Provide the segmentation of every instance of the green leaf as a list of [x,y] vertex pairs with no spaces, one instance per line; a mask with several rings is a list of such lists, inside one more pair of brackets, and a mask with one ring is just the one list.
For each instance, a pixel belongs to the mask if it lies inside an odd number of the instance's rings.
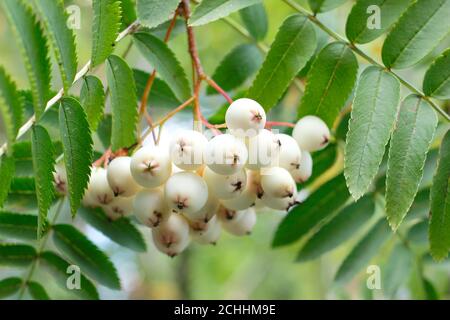
[[423,284],[427,300],[439,300],[439,295],[437,291],[429,280],[425,278],[423,278]]
[[330,169],[332,165],[336,162],[337,154],[337,144],[329,144],[326,148],[316,152],[312,153],[313,164],[313,168],[311,177],[302,185],[312,184],[315,180],[317,178],[323,174]]
[[345,153],[344,160],[345,164],[344,171],[349,190],[355,200],[356,200],[366,193],[377,173],[380,165],[395,122],[400,98],[400,85],[397,79],[389,73],[377,67],[369,67],[364,71],[359,80],[351,113],[345,148]]
[[385,267],[383,268],[384,272],[382,274],[383,292],[385,297],[389,298],[393,298],[400,286],[404,284],[409,278],[411,274],[412,270],[412,265],[415,263],[413,253],[406,247],[400,243],[394,247]]
[[285,20],[279,30],[275,39],[265,60],[248,93],[248,97],[257,101],[264,107],[266,111],[272,108],[277,102],[291,82],[298,73],[306,64],[315,51],[316,45],[316,38],[314,29],[311,23],[306,17],[299,15],[292,15]]
[[0,281],[0,299],[3,299],[12,295],[18,292],[20,289],[22,285],[22,279],[14,277],[10,277],[12,278],[8,278],[1,280]]
[[0,207],[3,207],[3,205],[8,195],[8,193],[10,189],[11,182],[14,174],[15,168],[14,158],[4,154],[0,159]]
[[120,6],[122,10],[122,23],[121,30],[125,29],[126,28],[130,25],[137,19],[137,15],[135,7],[135,0],[119,0],[120,2]]
[[[218,108],[217,108],[216,112],[208,118],[208,122],[212,124],[221,124],[225,123],[225,115],[228,108],[230,104],[227,102],[223,104]],[[233,100],[235,100],[246,97],[246,92],[242,91],[233,96]]]
[[87,118],[91,132],[95,132],[97,128],[102,116],[105,103],[105,94],[103,85],[101,81],[95,76],[90,75],[83,78],[83,83],[80,94],[80,102],[84,109],[87,115]]
[[430,105],[418,96],[410,95],[404,101],[401,107],[395,129],[392,135],[389,152],[386,186],[386,212],[389,223],[394,231],[399,226],[410,207],[418,190],[427,153],[433,138],[438,119]]
[[50,298],[42,285],[36,282],[32,281],[31,281],[27,283],[27,287],[29,292],[31,296],[34,300],[50,300]]
[[0,246],[0,265],[24,267],[28,266],[36,257],[36,250],[32,246],[19,244],[10,244],[2,243]]
[[382,59],[386,67],[400,69],[412,66],[419,62],[433,50],[450,32],[450,21],[448,18],[450,15],[450,2],[446,0],[437,0],[433,1],[425,0],[418,0],[412,4],[402,16],[387,37],[382,50]]
[[276,247],[293,243],[309,232],[315,227],[328,219],[347,201],[349,196],[343,175],[338,176],[327,182],[312,194],[302,203],[293,208],[282,221],[278,227],[272,245]]
[[41,237],[48,223],[47,216],[54,194],[53,175],[55,162],[54,157],[54,149],[50,137],[44,127],[35,124],[32,128],[32,143],[33,163],[33,167],[35,175],[36,187],[36,194],[39,208],[38,223],[38,240]]
[[63,0],[34,0],[35,3],[41,15],[49,41],[54,51],[55,57],[60,69],[64,90],[67,92],[71,86],[77,71],[77,61],[75,39],[73,30],[69,29],[67,25],[68,14],[66,13]]
[[[219,86],[226,91],[235,89],[240,86],[256,72],[261,65],[262,61],[262,57],[257,47],[251,44],[242,44],[232,49],[219,64],[212,77]],[[213,88],[208,86],[207,94],[213,94],[218,92]]]
[[69,290],[67,286],[67,282],[69,274],[68,273],[69,268],[71,265],[66,261],[56,254],[49,251],[47,251],[40,254],[40,261],[43,265],[55,278],[57,284],[63,289],[77,296],[82,299],[95,300],[99,299],[99,295],[95,287],[92,282],[88,279],[81,273],[80,276],[80,290]]
[[73,98],[62,98],[60,105],[60,128],[64,151],[64,160],[67,173],[69,196],[72,216],[75,216],[89,181],[90,169],[92,162],[93,144],[87,119],[83,109],[77,100]]
[[111,289],[120,290],[120,281],[118,277],[116,269],[104,252],[103,252],[83,234],[72,226],[64,224],[59,224],[52,227],[54,231],[53,237],[56,247],[68,257],[68,259],[78,265],[83,272],[88,276]]
[[[172,22],[170,19],[154,28],[143,28],[140,30],[150,33],[155,36],[159,39],[163,41],[164,41],[167,31]],[[169,42],[174,39],[178,36],[186,33],[186,24],[183,18],[177,18],[170,34],[170,38],[168,39],[168,43]]]
[[30,7],[21,0],[4,0],[2,3],[14,34],[14,37],[19,45],[29,79],[32,95],[35,115],[38,120],[45,107],[50,95],[51,67],[48,55],[47,41],[43,34],[42,28],[36,19]]
[[450,47],[442,55],[437,58],[427,71],[425,75],[423,86],[424,93],[429,96],[435,97],[441,99],[450,99]]
[[145,26],[151,28],[155,27],[170,19],[170,18],[174,13],[178,6],[181,0],[167,0],[163,1],[157,0],[137,0],[137,15],[140,23]]
[[434,259],[439,260],[446,258],[450,249],[450,236],[449,232],[450,228],[450,131],[447,132],[441,144],[439,155],[438,166],[433,181],[430,194],[430,198],[431,206],[429,234],[430,234],[430,252]]
[[[346,33],[347,37],[351,42],[363,44],[374,40],[386,32],[395,23],[410,4],[412,0],[359,0],[354,5],[348,17],[346,25]],[[374,19],[379,18],[380,25],[376,25]],[[368,28],[368,23],[372,23],[371,28]],[[376,6],[380,9],[371,9]],[[379,11],[379,16],[377,15]]]
[[135,41],[142,54],[157,71],[160,76],[169,86],[177,98],[181,101],[187,100],[190,96],[190,86],[184,71],[172,50],[161,40],[151,34],[143,32],[139,32],[134,34]]
[[381,247],[389,238],[392,233],[385,219],[381,219],[358,243],[352,250],[342,263],[338,270],[335,278],[335,282],[342,285],[352,279],[361,269],[365,267],[376,254]]
[[97,134],[105,150],[109,148],[111,144],[112,124],[112,116],[109,114],[105,114],[103,118],[100,122],[97,130]]
[[268,23],[267,14],[263,3],[258,3],[251,6],[245,8],[239,11],[240,13],[241,19],[251,36],[257,41],[261,41],[266,37],[268,29]]
[[79,212],[83,219],[113,241],[119,244],[135,251],[142,252],[146,252],[146,244],[141,234],[136,227],[132,224],[128,218],[122,218],[112,221],[108,218],[100,208],[94,209],[90,208],[80,207]]
[[138,118],[136,90],[132,71],[123,59],[115,55],[111,55],[108,59],[107,67],[107,79],[111,94],[112,126],[112,136],[111,140],[112,150],[115,151],[120,148],[128,147],[135,143],[136,139],[136,129]]
[[192,26],[196,26],[203,25],[222,18],[227,16],[234,12],[255,4],[260,2],[262,0],[203,0],[194,10],[190,19],[189,24]]
[[375,207],[373,200],[371,197],[366,196],[355,203],[353,203],[343,209],[332,219],[328,222],[315,234],[311,237],[301,249],[297,258],[297,261],[306,261],[317,258],[327,252],[332,250],[353,236],[362,226],[368,222],[374,213]]
[[4,68],[0,66],[0,113],[3,120],[4,131],[7,137],[9,146],[15,140],[17,133],[23,121],[23,109],[22,102],[19,95],[17,91],[16,84],[14,83],[6,72]]
[[299,118],[308,115],[315,115],[325,121],[329,127],[331,127],[342,108],[345,104],[352,91],[355,84],[358,70],[358,63],[352,51],[345,43],[339,42],[334,42],[322,49],[315,60],[307,76],[307,82],[304,95],[299,108]]
[[348,0],[308,0],[309,6],[310,4],[311,10],[315,13],[324,12],[329,11],[336,8],[340,6]]
[[121,24],[121,12],[120,1],[114,0],[93,0],[93,5],[94,19],[92,27],[92,46],[91,59],[92,67],[95,67],[104,62],[113,51],[115,46],[115,39],[117,38]]
[[[149,95],[147,101],[147,105],[153,107],[151,108],[157,107],[171,109],[181,104],[181,101],[177,99],[172,91],[168,85],[161,79],[155,78]],[[150,74],[144,71],[133,69],[133,72],[136,85],[137,95],[138,99],[140,100],[144,92],[146,84],[150,76]]]
[[423,189],[418,192],[410,209],[405,219],[409,221],[411,220],[418,219],[424,219],[428,217],[430,210],[430,189]]
[[1,211],[0,214],[0,235],[16,239],[31,240],[36,240],[37,230],[37,216],[33,215],[23,214],[11,212],[5,212]]

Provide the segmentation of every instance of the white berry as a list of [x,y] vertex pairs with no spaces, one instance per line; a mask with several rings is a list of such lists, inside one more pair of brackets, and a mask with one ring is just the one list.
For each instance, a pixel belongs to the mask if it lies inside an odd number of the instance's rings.
[[232,134],[238,137],[251,136],[256,135],[258,130],[264,128],[266,123],[266,113],[259,103],[253,100],[245,98],[241,98],[233,102],[228,108],[226,112],[225,119],[228,128]]
[[199,211],[206,204],[208,197],[208,188],[204,180],[196,174],[192,172],[181,172],[175,174],[168,179],[165,185],[165,199],[170,209],[182,211],[187,214],[191,214]]
[[272,132],[266,129],[262,129],[256,136],[249,138],[247,143],[248,147],[248,158],[246,168],[253,170],[257,170],[261,168],[266,168],[274,165],[277,163],[279,154],[280,147],[278,139]]
[[264,169],[261,173],[261,185],[264,193],[272,197],[282,198],[285,197],[292,197],[296,192],[296,185],[294,180],[289,172],[285,169],[278,167],[272,167],[274,168]]
[[236,173],[232,175],[220,175],[214,172],[210,168],[205,168],[203,177],[208,186],[210,191],[219,199],[229,199],[237,197],[242,194],[246,186],[247,180],[247,176],[245,170],[243,169]]
[[185,219],[181,215],[177,214],[171,214],[166,220],[162,221],[160,225],[156,228],[152,229],[152,237],[154,241],[156,248],[160,251],[172,257],[176,256],[184,250],[188,246],[190,241],[189,232],[189,226]]
[[148,188],[154,188],[161,185],[170,177],[172,166],[167,150],[157,146],[146,147],[146,146],[137,151],[132,157],[130,165],[131,173],[133,177],[139,185]]
[[330,139],[330,133],[329,129],[325,123],[319,118],[315,116],[305,116],[299,120],[295,126],[292,134],[294,138],[297,142],[301,150],[303,150],[311,152],[323,149],[327,146]]
[[279,142],[279,151],[278,166],[285,169],[289,171],[297,169],[300,167],[301,155],[301,151],[295,139],[288,135],[284,134],[277,134],[276,137]]
[[221,225],[219,221],[215,215],[214,217],[205,224],[202,229],[197,229],[191,225],[191,233],[192,239],[196,242],[200,244],[211,244],[215,245],[219,239],[222,231]]
[[287,211],[293,206],[298,203],[297,202],[294,195],[291,197],[278,198],[269,196],[268,194],[264,194],[261,198],[260,200],[262,205],[275,210],[286,211]]
[[164,198],[164,195],[161,189],[157,188],[153,189],[146,189],[142,190],[135,195],[133,206],[135,215],[139,222],[151,228],[156,227],[160,224],[162,220],[168,216],[168,208]]
[[290,172],[296,183],[303,183],[305,182],[311,177],[312,173],[313,165],[313,161],[310,153],[306,151],[304,151],[303,150],[299,168],[291,171]]
[[103,210],[104,208],[105,213],[111,220],[115,220],[122,217],[129,216],[133,211],[133,198],[131,197],[126,198],[124,197],[116,197],[107,205],[102,206]]
[[250,235],[256,223],[257,218],[255,210],[252,208],[246,209],[248,210],[241,211],[237,219],[225,220],[221,220],[222,227],[229,233],[238,236]]
[[260,181],[259,172],[249,170],[245,170],[247,171],[247,183],[245,188],[243,192],[237,197],[230,199],[226,200],[222,200],[222,205],[228,209],[235,210],[243,210],[248,208],[254,205],[257,198],[258,193],[263,191],[260,187]]
[[111,203],[114,198],[114,194],[112,189],[110,187],[107,178],[107,171],[103,168],[99,167],[92,170],[91,174],[89,192],[91,193],[93,201],[99,206],[104,205]]
[[170,144],[170,152],[171,158],[174,164],[178,167],[184,170],[195,170],[199,168],[203,163],[204,155],[204,150],[208,142],[205,136],[199,132],[191,130],[182,130],[175,135]]
[[208,191],[208,198],[204,206],[198,211],[194,212],[190,212],[188,213],[184,211],[182,213],[189,221],[194,222],[198,222],[207,223],[216,213],[219,206],[219,201],[212,193]]
[[108,182],[110,186],[113,191],[115,196],[130,197],[136,194],[140,189],[140,187],[135,181],[131,174],[130,168],[131,158],[123,156],[125,157],[118,157],[112,160],[109,164],[107,170],[107,176]]
[[216,173],[224,175],[231,175],[238,172],[243,168],[247,161],[248,152],[244,142],[230,134],[223,134],[213,137],[207,144],[205,152],[205,160],[209,168]]

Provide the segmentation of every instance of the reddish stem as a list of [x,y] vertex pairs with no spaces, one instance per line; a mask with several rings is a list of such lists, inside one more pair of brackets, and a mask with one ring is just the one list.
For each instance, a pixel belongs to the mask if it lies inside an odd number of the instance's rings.
[[233,103],[233,101],[229,95],[211,78],[210,77],[206,77],[205,79],[207,83],[223,96],[227,101],[229,104]]
[[287,122],[267,121],[266,123],[266,127],[271,127],[276,126],[287,127],[294,128],[295,126],[296,125],[288,122]]

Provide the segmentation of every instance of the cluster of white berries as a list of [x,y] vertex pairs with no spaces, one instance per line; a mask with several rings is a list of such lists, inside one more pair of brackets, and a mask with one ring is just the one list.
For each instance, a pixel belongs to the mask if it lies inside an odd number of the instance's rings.
[[[310,152],[322,149],[328,144],[330,133],[325,123],[317,117],[307,116],[299,120],[294,129],[293,136],[275,133],[266,129],[266,115],[264,109],[255,101],[248,99],[239,99],[231,104],[226,113],[226,124],[230,133],[219,134],[209,140],[198,131],[184,130],[174,135],[169,146],[143,146],[130,157],[124,156],[114,158],[106,168],[93,168],[88,188],[83,201],[84,206],[101,207],[112,220],[133,213],[141,223],[151,228],[155,247],[170,256],[175,256],[185,249],[191,240],[203,244],[216,244],[223,229],[234,235],[241,236],[251,233],[257,219],[255,208],[267,207],[277,210],[289,210],[297,201],[297,184],[306,181],[312,173],[312,160]],[[65,176],[57,169],[55,183],[61,190]]]

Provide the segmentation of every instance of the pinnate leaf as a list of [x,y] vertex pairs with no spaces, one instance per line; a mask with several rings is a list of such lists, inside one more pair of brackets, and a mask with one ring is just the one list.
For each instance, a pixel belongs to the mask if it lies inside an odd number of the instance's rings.
[[29,265],[36,257],[36,250],[32,246],[19,244],[10,244],[4,243],[0,245],[0,265],[17,266],[23,267]]
[[377,173],[385,152],[385,148],[389,140],[396,118],[398,107],[400,100],[400,85],[397,79],[389,73],[377,67],[369,67],[363,73],[360,78],[354,99],[346,142],[345,151],[345,165],[344,172],[349,190],[355,200],[361,197],[368,189]]
[[27,240],[36,240],[37,232],[37,216],[33,215],[23,214],[11,212],[0,212],[0,235],[16,239]]
[[441,99],[450,99],[450,47],[442,55],[437,58],[427,71],[425,75],[423,86],[424,93],[429,96],[435,97]]
[[124,147],[128,147],[135,143],[136,139],[136,127],[138,119],[137,103],[136,90],[132,71],[126,62],[121,58],[115,55],[111,55],[108,59],[107,68],[107,79],[111,94],[112,126],[111,146],[113,151]]
[[439,260],[446,258],[450,249],[450,233],[448,232],[450,228],[450,131],[447,132],[441,144],[437,169],[433,181],[430,194],[431,208],[429,232],[430,244],[430,252],[434,259]]
[[22,123],[23,119],[23,109],[21,100],[19,95],[17,91],[16,85],[11,79],[4,69],[4,68],[0,66],[0,113],[2,116],[4,128],[8,141],[10,145],[15,139],[18,131]]
[[143,55],[157,71],[160,76],[169,86],[177,98],[182,101],[187,100],[190,96],[190,86],[184,71],[172,50],[164,42],[153,35],[145,32],[139,32],[134,35],[137,46]]
[[[348,39],[352,42],[363,44],[370,42],[385,33],[398,19],[410,4],[412,0],[359,0],[354,5],[347,20],[346,27],[346,34]],[[380,13],[380,26],[375,28],[368,28],[368,19],[377,18],[376,14]],[[376,8],[377,11],[373,11],[372,8]]]
[[31,281],[27,283],[27,288],[31,296],[34,300],[50,300],[50,298],[42,285],[36,282],[32,281]]
[[70,204],[72,215],[75,216],[89,181],[90,169],[92,163],[93,145],[88,122],[83,109],[77,100],[73,98],[62,98],[60,105],[59,113],[61,137],[63,143],[64,155],[64,159],[67,175]]
[[240,10],[240,15],[243,22],[246,28],[250,34],[255,40],[260,41],[264,39],[267,33],[268,29],[268,23],[267,14],[263,3],[258,3]]
[[47,41],[43,34],[41,27],[28,4],[21,0],[5,0],[0,2],[2,3],[19,47],[23,57],[30,84],[32,94],[34,111],[38,119],[43,111],[50,95],[51,68],[48,54]]
[[146,251],[146,245],[141,234],[136,227],[132,224],[128,218],[122,218],[112,221],[108,218],[100,208],[97,209],[81,207],[78,212],[84,220],[115,242],[131,249],[135,251],[142,252]]
[[80,102],[86,113],[90,128],[91,132],[95,132],[101,119],[103,112],[105,101],[105,94],[103,85],[99,78],[95,76],[90,75],[83,78],[83,83],[80,94]]
[[66,13],[63,0],[35,0],[36,6],[41,14],[49,41],[54,51],[56,59],[60,69],[64,90],[67,91],[71,86],[77,71],[77,61],[75,39],[73,30],[69,29],[67,25],[68,14]]
[[35,174],[36,190],[36,195],[39,209],[38,220],[38,239],[41,237],[48,223],[47,219],[47,215],[53,199],[54,194],[53,175],[55,162],[54,157],[54,149],[50,137],[45,128],[39,125],[33,125],[32,130],[32,142],[33,164],[33,169]]
[[436,0],[432,1],[426,0],[418,0],[411,5],[398,21],[386,38],[382,51],[382,59],[386,67],[400,69],[409,67],[419,62],[435,48],[446,35],[450,33],[450,3],[448,0]]
[[121,24],[121,12],[120,1],[114,0],[93,0],[93,5],[94,19],[92,29],[92,46],[91,59],[92,67],[95,67],[103,63],[108,56],[113,52],[115,44],[115,40],[119,32]]
[[389,298],[393,298],[399,287],[405,283],[408,279],[412,271],[412,267],[415,263],[413,254],[409,249],[402,244],[397,244],[392,251],[391,255],[389,257],[383,272],[382,275],[382,283],[384,283],[383,290],[385,296]]
[[404,101],[401,107],[395,129],[393,133],[390,145],[386,183],[386,212],[389,223],[394,231],[399,226],[414,200],[423,174],[423,168],[430,145],[433,138],[438,119],[436,114],[428,103],[418,96],[410,95]]
[[334,42],[322,49],[315,60],[308,74],[306,89],[299,108],[299,118],[308,115],[314,115],[322,119],[330,127],[333,125],[334,121],[350,95],[355,84],[358,68],[357,60],[352,51],[345,43],[339,42]]
[[257,101],[264,107],[266,111],[272,108],[277,102],[293,79],[306,64],[315,51],[316,45],[316,38],[314,29],[311,23],[306,17],[299,15],[292,15],[285,20],[279,30],[275,39],[265,60],[248,93],[248,97]]
[[155,27],[170,19],[173,14],[177,8],[181,0],[167,0],[163,1],[157,0],[137,0],[137,12],[138,18],[140,23],[145,26],[151,28]]
[[343,175],[338,176],[327,182],[312,194],[302,203],[293,208],[282,221],[278,227],[272,245],[276,247],[293,243],[309,232],[320,223],[324,222],[332,216],[348,199],[349,195]]
[[120,290],[120,281],[118,277],[116,269],[104,252],[103,252],[83,234],[72,226],[65,224],[60,224],[53,226],[53,239],[57,248],[66,255],[69,260],[79,266],[82,271],[88,276],[102,284],[112,289]]
[[8,194],[13,176],[14,176],[15,166],[14,158],[5,154],[0,158],[0,207],[2,207],[8,195]]
[[[256,72],[261,65],[262,61],[262,57],[257,47],[251,44],[242,44],[232,49],[219,64],[212,77],[221,88],[225,90],[232,90],[237,88],[240,86]],[[207,92],[209,95],[217,92],[212,87],[208,87]]]
[[15,277],[12,277],[0,280],[0,299],[2,299],[10,296],[18,292],[20,289],[22,285],[22,279]]
[[191,26],[196,26],[203,25],[222,18],[225,17],[234,12],[255,4],[260,2],[262,0],[203,0],[195,9],[193,12],[189,22]]
[[353,203],[343,209],[332,219],[328,222],[315,234],[307,242],[301,249],[297,258],[298,261],[306,261],[316,258],[340,245],[351,237],[365,224],[369,221],[373,214],[375,209],[374,201],[371,197],[367,196],[354,203]]
[[57,284],[63,289],[77,296],[82,299],[86,299],[95,300],[99,299],[99,295],[95,287],[92,282],[83,275],[83,273],[80,274],[80,290],[69,290],[67,287],[68,270],[71,265],[65,260],[56,254],[50,251],[46,251],[40,254],[40,261],[45,268],[54,276]]
[[329,11],[336,8],[340,6],[348,0],[308,0],[308,2],[313,12],[316,13]]
[[358,243],[344,260],[339,268],[335,277],[335,282],[339,284],[344,284],[353,278],[361,269],[365,267],[376,254],[384,243],[387,241],[392,233],[385,219],[381,219],[372,228]]

